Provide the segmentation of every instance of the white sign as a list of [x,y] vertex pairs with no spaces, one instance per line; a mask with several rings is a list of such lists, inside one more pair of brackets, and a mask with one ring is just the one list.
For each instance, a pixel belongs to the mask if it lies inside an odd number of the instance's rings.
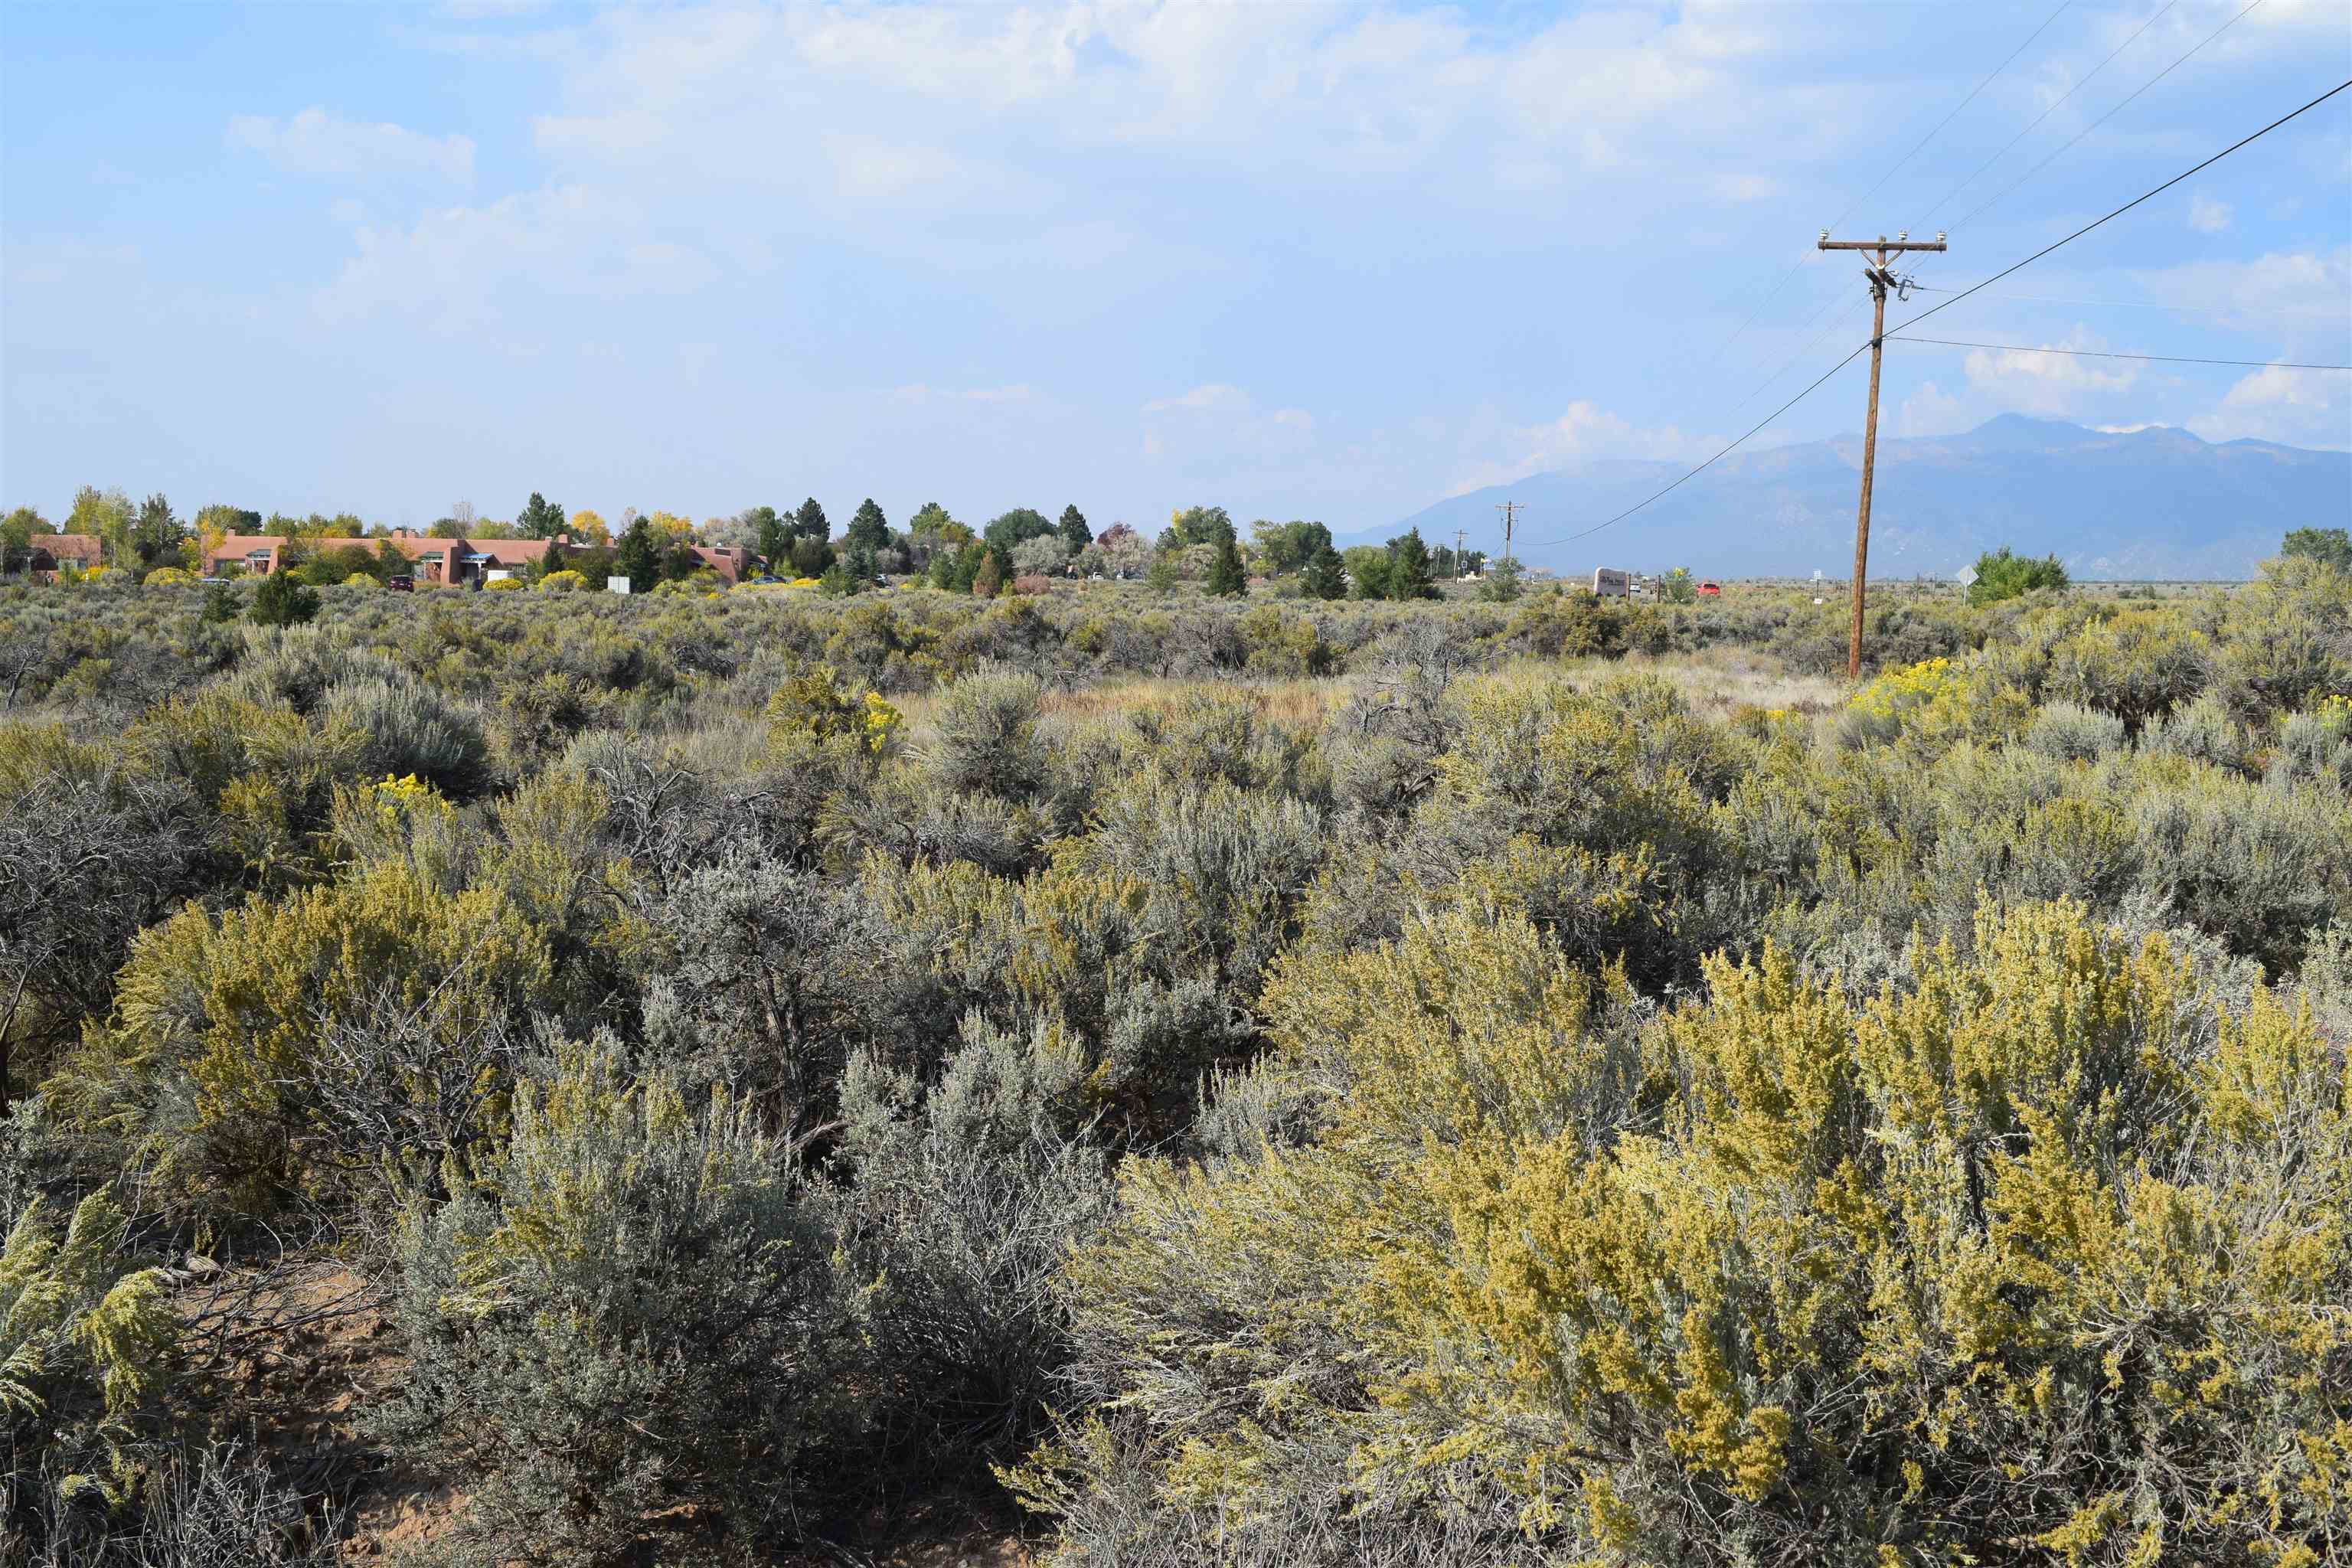
[[1972,585],[1977,579],[1978,575],[1973,567],[1963,567],[1956,575],[1957,581],[1963,586]]
[[632,593],[633,587],[631,580],[625,576],[609,577],[605,585],[608,592],[625,595]]

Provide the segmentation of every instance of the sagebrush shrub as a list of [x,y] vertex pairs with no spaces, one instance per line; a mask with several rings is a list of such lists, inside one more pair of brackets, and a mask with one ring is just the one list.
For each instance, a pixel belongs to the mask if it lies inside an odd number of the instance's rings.
[[831,1267],[823,1208],[747,1107],[719,1097],[690,1106],[667,1078],[630,1079],[609,1043],[563,1047],[548,1076],[518,1090],[511,1139],[449,1179],[446,1201],[414,1198],[403,1216],[398,1248],[404,1321],[415,1369],[385,1423],[387,1434],[423,1445],[467,1478],[467,1526],[493,1555],[586,1564],[626,1547],[650,1514],[691,1503],[718,1508],[729,1531],[749,1540],[790,1538],[803,1489],[802,1455],[851,1418],[849,1300]]
[[2067,702],[2054,702],[2041,709],[2022,738],[2026,748],[2059,762],[2088,762],[2124,747],[2126,727],[2122,718]]
[[[1884,1545],[1933,1562],[2042,1550],[2184,1561],[2338,1550],[2348,1523],[2330,1500],[2352,1458],[2312,1436],[2352,1417],[2337,1368],[2352,1348],[2337,1303],[2352,1281],[2346,1228],[2352,1123],[2340,1057],[2265,993],[2243,1018],[2202,1014],[2160,941],[2133,951],[2100,935],[2077,908],[2041,906],[1987,920],[1968,959],[1945,947],[1915,956],[1916,982],[1856,1009],[1771,951],[1752,965],[1711,964],[1709,997],[1648,1030],[1631,1062],[1573,1005],[1518,1005],[1493,971],[1530,938],[1476,931],[1391,962],[1453,985],[1413,983],[1387,1006],[1343,965],[1295,973],[1276,1033],[1302,1068],[1339,1069],[1315,1145],[1209,1172],[1150,1163],[1129,1172],[1122,1216],[1076,1267],[1084,1362],[1122,1418],[1068,1428],[1036,1461],[1030,1494],[1071,1521],[1066,1541],[1100,1540],[1119,1510],[1177,1534],[1192,1510],[1286,1525],[1302,1541],[1345,1517],[1493,1485],[1517,1495],[1525,1549],[1541,1556],[1709,1563],[1868,1558]],[[1112,1443],[1157,1486],[1128,1489],[1089,1451]],[[1346,1483],[1314,1489],[1307,1468],[1343,1450]],[[1554,1019],[1554,1043],[1517,1045],[1533,1017]]]

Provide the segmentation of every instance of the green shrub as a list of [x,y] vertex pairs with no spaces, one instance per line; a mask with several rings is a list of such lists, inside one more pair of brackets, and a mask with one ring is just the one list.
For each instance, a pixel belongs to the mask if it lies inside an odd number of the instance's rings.
[[662,1515],[705,1513],[749,1542],[791,1537],[810,1449],[849,1424],[856,1403],[848,1300],[833,1275],[822,1210],[791,1171],[790,1150],[760,1131],[748,1108],[719,1098],[693,1107],[667,1079],[630,1079],[609,1045],[563,1047],[551,1077],[518,1091],[512,1138],[448,1181],[449,1200],[413,1199],[403,1216],[398,1250],[401,1310],[415,1366],[383,1430],[451,1468],[467,1498],[465,1527],[493,1557],[589,1564],[626,1548]]
[[873,1394],[918,1432],[914,1462],[929,1475],[1016,1459],[1044,1424],[1069,1350],[1066,1301],[1055,1288],[1061,1264],[1108,1212],[1112,1188],[1103,1155],[1075,1137],[1078,1062],[1050,1048],[1050,1034],[1012,1035],[968,1017],[962,1045],[928,1090],[866,1056],[854,1067],[844,1097],[844,1161],[855,1173],[844,1195],[844,1249],[858,1277],[874,1281],[866,1299],[873,1365],[887,1384]]
[[2330,784],[2352,795],[2352,697],[2331,697],[2311,711],[2288,715],[2281,726],[2274,766],[2282,778],[2292,781],[2309,780]]
[[2116,715],[2135,736],[2150,721],[2195,698],[2213,678],[2209,640],[2176,613],[2161,610],[2132,610],[2085,626],[2053,649],[2050,689],[2060,698]]
[[2352,1460],[2331,1437],[2352,1410],[2327,1365],[2352,1347],[2337,1302],[2352,1285],[2346,1209],[2352,1123],[2339,1061],[2266,993],[2242,1020],[2199,1009],[2162,942],[2129,950],[2062,906],[1988,918],[1968,959],[1946,948],[1915,953],[1916,990],[1885,992],[1857,1011],[1770,950],[1751,965],[1711,964],[1708,997],[1649,1030],[1631,1060],[1565,979],[1529,963],[1530,933],[1466,923],[1386,956],[1399,974],[1339,963],[1287,973],[1270,999],[1285,1060],[1315,1076],[1323,1121],[1312,1145],[1200,1171],[1149,1161],[1129,1169],[1119,1219],[1074,1263],[1082,1372],[1108,1395],[1102,1415],[1066,1426],[1024,1474],[1030,1497],[1062,1519],[1066,1563],[1104,1540],[1183,1537],[1205,1512],[1314,1548],[1345,1520],[1417,1514],[1434,1527],[1489,1489],[1517,1497],[1521,1557],[1734,1564],[1765,1551],[1864,1562],[1889,1544],[1924,1560],[2011,1557],[2022,1546],[2149,1560],[2273,1556],[2341,1538],[2331,1491]]
[[2132,802],[2130,813],[2148,885],[2166,900],[2181,921],[2226,941],[2233,951],[2259,958],[2274,969],[2294,964],[2307,930],[2323,924],[2352,897],[2352,862],[2338,851],[2352,837],[2352,815],[2340,797],[2279,790],[2201,767],[2179,782],[2151,786]]
[[391,860],[342,881],[270,900],[258,896],[216,914],[193,905],[142,935],[121,973],[113,1024],[91,1028],[45,1088],[59,1121],[83,1138],[121,1143],[121,1157],[142,1168],[147,1203],[174,1212],[269,1215],[301,1195],[346,1202],[401,1162],[435,1149],[461,1146],[496,1131],[503,1116],[502,1029],[519,1026],[550,977],[545,943],[493,889],[451,894],[429,884],[410,863]]
[[2209,691],[2142,732],[2141,748],[2156,754],[2179,757],[2232,772],[2252,772],[2253,751],[2249,735],[2217,694]]
[[247,619],[257,626],[282,626],[306,624],[317,616],[321,604],[316,592],[289,571],[282,569],[267,576],[256,590],[251,603],[245,611]]
[[2039,559],[2016,556],[2005,546],[1997,551],[1981,554],[1974,566],[1975,576],[1969,588],[1969,602],[1973,605],[1989,605],[2039,590],[2066,588],[2069,584],[2068,573],[2054,555]]
[[159,1270],[133,1267],[124,1257],[125,1214],[103,1191],[81,1198],[60,1226],[37,1200],[23,1203],[0,1190],[0,1542],[26,1542],[51,1501],[102,1510],[121,1505],[141,1479],[128,1418],[161,1390],[177,1328]]
[[342,682],[329,689],[320,708],[320,723],[349,728],[362,737],[362,768],[372,777],[415,775],[451,798],[463,803],[486,791],[491,781],[489,748],[478,710],[404,673],[385,678],[364,678]]
[[1017,803],[1034,795],[1045,781],[1045,762],[1035,731],[1044,690],[1035,677],[1007,672],[983,672],[963,677],[950,685],[940,698],[935,721],[937,734],[927,758],[932,775],[944,789],[988,795]]
[[2041,710],[2022,739],[2028,750],[2060,762],[2091,761],[2122,749],[2126,743],[2126,727],[2123,719],[2066,702],[2054,702]]

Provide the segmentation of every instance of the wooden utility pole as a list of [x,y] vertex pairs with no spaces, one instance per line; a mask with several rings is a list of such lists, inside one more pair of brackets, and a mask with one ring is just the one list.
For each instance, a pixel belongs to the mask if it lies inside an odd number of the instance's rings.
[[1833,241],[1824,229],[1818,244],[1818,249],[1870,252],[1871,261],[1864,269],[1874,300],[1874,331],[1870,342],[1871,365],[1851,601],[1849,681],[1858,681],[1861,664],[1868,539],[1871,512],[1884,330],[1885,302],[1889,289],[1899,287],[1888,263],[1892,256],[1912,251],[1944,252],[1947,248],[1943,232],[1932,242],[1908,242],[1907,231],[1891,241],[1883,235],[1874,241]]
[[1507,560],[1512,558],[1512,534],[1516,513],[1521,504],[1513,500],[1496,504],[1496,510],[1503,514],[1504,534],[1504,545],[1502,558]]

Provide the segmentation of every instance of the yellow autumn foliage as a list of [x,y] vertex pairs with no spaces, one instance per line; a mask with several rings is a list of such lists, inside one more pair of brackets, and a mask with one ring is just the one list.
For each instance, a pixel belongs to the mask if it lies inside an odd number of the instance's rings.
[[[2342,1051],[2262,989],[2237,1013],[2195,994],[2164,942],[2123,942],[2065,903],[1980,913],[1970,944],[1914,947],[1914,983],[1857,1002],[1809,979],[1784,951],[1707,963],[1706,995],[1629,1036],[1615,1001],[1550,958],[1525,921],[1444,915],[1382,952],[1286,963],[1265,998],[1287,1102],[1312,1105],[1310,1142],[1202,1168],[1154,1160],[1129,1166],[1124,1219],[1072,1266],[1083,1333],[1125,1378],[1110,1403],[1142,1424],[1126,1437],[1171,1500],[1241,1516],[1303,1483],[1302,1457],[1341,1444],[1360,1508],[1465,1476],[1514,1493],[1528,1544],[1545,1561],[1733,1563],[1745,1542],[1822,1561],[1979,1563],[2037,1549],[2070,1563],[2305,1561],[2352,1546],[2352,1087]],[[1088,1438],[1074,1427],[1025,1475],[1034,1499],[1072,1495]]]

